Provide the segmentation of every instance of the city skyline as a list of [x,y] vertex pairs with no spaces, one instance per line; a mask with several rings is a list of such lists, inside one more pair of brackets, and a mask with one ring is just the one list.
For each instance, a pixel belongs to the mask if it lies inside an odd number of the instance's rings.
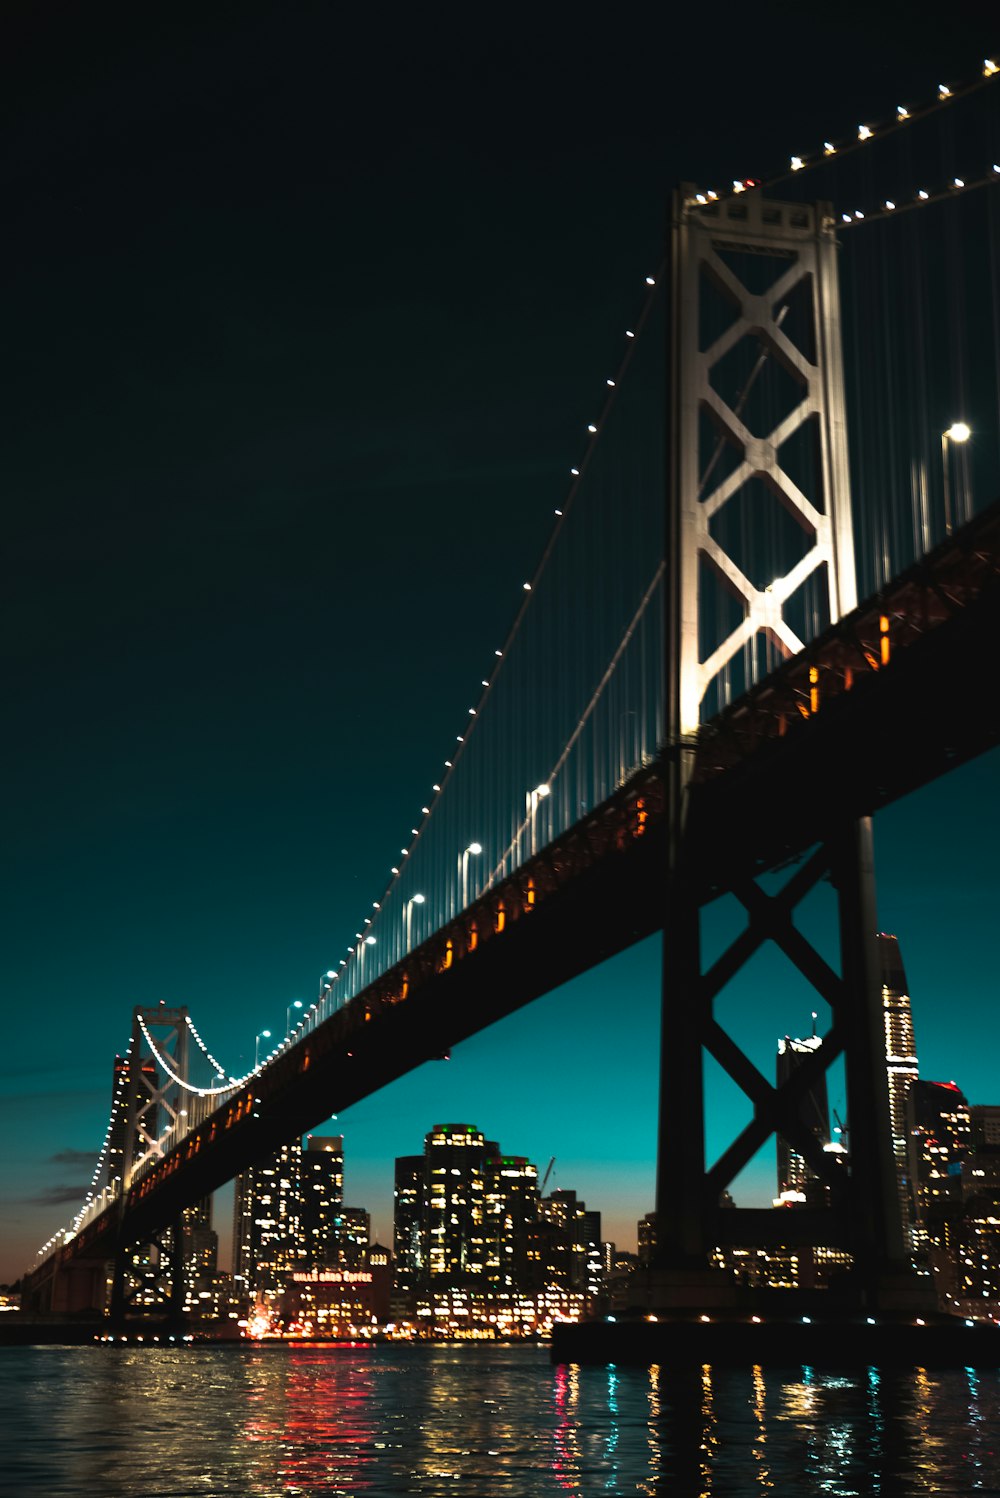
[[[789,138],[886,102],[875,57],[845,86],[810,82],[738,152],[728,123],[693,146],[679,132],[691,95],[664,126],[651,103],[613,129],[590,122],[573,144],[556,129],[557,101],[521,130],[484,126],[479,164],[447,118],[426,123],[423,147],[381,137],[325,166],[331,140],[350,123],[307,101],[273,149],[268,110],[252,151],[234,150],[226,116],[252,120],[253,90],[229,79],[223,106],[195,67],[174,58],[196,101],[192,118],[174,122],[167,103],[174,76],[151,56],[127,75],[93,58],[93,77],[43,104],[20,98],[16,436],[9,451],[18,565],[9,591],[12,713],[8,886],[7,1038],[2,1096],[3,1279],[15,1277],[78,1204],[105,1130],[109,1057],[124,1048],[133,1004],[187,1004],[212,1049],[235,1068],[340,957],[434,778],[538,556],[622,334],[659,254],[665,186],[685,173],[725,177],[784,157]],[[476,1117],[529,1158],[557,1156],[557,1172],[604,1212],[607,1236],[634,1247],[635,1221],[653,1206],[659,947],[651,939],[340,1116],[349,1160],[348,1198],[368,1204],[384,1242],[394,1152],[430,1117]],[[990,1103],[992,1030],[996,752],[878,816],[879,923],[903,942],[925,1074],[959,1083],[973,1103]],[[802,1031],[813,1005],[766,955],[755,968],[752,1055],[769,1075],[775,1037]],[[955,69],[976,67],[980,39],[972,27],[947,42]],[[927,51],[901,60],[914,91],[934,85]],[[241,36],[254,77],[269,77],[260,36]],[[377,191],[364,174],[392,147]],[[770,1194],[774,1166],[760,1165],[760,1196]],[[408,215],[404,277],[397,236]]]
[[[903,1108],[910,1079],[918,1076],[916,1060],[912,1053],[914,1044],[902,956],[897,938],[880,933],[878,944],[883,983],[883,1001],[886,1007],[886,1052],[890,1083],[890,1098],[896,1109]],[[648,1208],[634,1218],[628,1217],[632,1201],[642,1201],[633,1191],[622,1195],[615,1187],[622,1169],[620,1152],[601,1162],[595,1161],[593,1154],[575,1164],[585,1182],[604,1182],[612,1208],[608,1211],[595,1189],[588,1188],[590,1198],[609,1225],[605,1237],[621,1251],[635,1252],[641,1239],[641,1217],[647,1216]],[[391,1156],[377,1161],[367,1160],[357,1175],[380,1191],[375,1210],[371,1210],[360,1188],[352,1187],[350,1193],[357,1206],[344,1208],[345,1212],[360,1213],[365,1217],[371,1242],[391,1248],[394,1234],[393,1167],[400,1164],[399,1150],[402,1146],[397,1138]],[[230,1185],[215,1192],[214,1225],[219,1243],[219,1266],[224,1269],[232,1263],[233,1273],[240,1274],[239,1228],[232,1235],[229,1227],[240,1219],[240,1177],[235,1180],[236,1200],[234,1204]],[[738,1193],[738,1205],[771,1205],[776,1189],[781,1189],[782,1149],[780,1138],[762,1151],[758,1169],[749,1171],[745,1177],[747,1194]],[[311,1151],[336,1151],[337,1200],[343,1204],[345,1174],[350,1171],[349,1154],[346,1165],[343,1133],[328,1138],[317,1130],[289,1142],[277,1158],[283,1160],[303,1152],[302,1159],[316,1158],[316,1169],[329,1157],[319,1154],[312,1156]],[[542,1148],[524,1153],[538,1177],[542,1176],[541,1163],[548,1160],[549,1190],[557,1192],[576,1187],[571,1173],[573,1158],[548,1153],[548,1145],[543,1141]],[[112,1130],[108,1158],[101,1180],[111,1177],[116,1152],[121,1150],[124,1137],[120,1120]],[[905,1038],[905,1088],[897,1099],[892,1084],[901,1058],[898,1054],[900,1038]],[[910,1210],[905,1180],[901,1173],[899,1180],[904,1224],[908,1223]],[[957,1084],[951,1080],[943,1083],[928,1076],[925,1071],[921,1077],[922,1084],[931,1088],[939,1087],[954,1088]],[[380,1092],[341,1115],[346,1117],[370,1106],[377,1108]],[[475,1132],[477,1123],[468,1124],[468,1119],[480,1116],[478,1112],[452,1115]],[[894,1139],[895,1149],[907,1150],[905,1125]],[[842,1097],[838,1111],[846,1135],[850,1130],[849,1115],[844,1115]],[[289,1243],[298,1242],[300,1225],[296,1221],[289,1230]],[[428,1096],[419,1087],[412,1104],[415,1111]],[[269,1176],[274,1173],[275,1163],[267,1156],[261,1163]],[[978,1105],[980,1111],[995,1111],[997,1106],[981,1098]],[[271,1236],[281,1254],[282,1232],[278,1231]],[[778,1037],[779,1058],[790,1039]],[[251,1252],[258,1258],[263,1250],[255,1238]],[[394,1086],[402,1087],[418,1074],[411,1073]],[[483,1041],[488,1031],[467,1043],[471,1045]],[[530,1008],[513,1018],[530,1019]],[[121,1058],[115,1057],[115,1078],[119,1074]],[[479,1102],[483,1099],[481,1081],[476,1085]],[[792,1041],[793,1046],[810,1046],[812,1042]],[[389,1202],[384,1202],[387,1180],[389,1184]],[[485,1133],[499,1136],[503,1131],[494,1129]],[[434,1062],[419,1071],[433,1070]],[[494,1104],[502,1113],[503,1107],[494,1098]],[[280,1258],[285,1269],[292,1265]],[[536,1120],[536,1138],[541,1127]],[[713,1132],[710,1125],[708,1136],[711,1142]],[[400,1125],[404,1129],[412,1127],[412,1123]],[[775,1164],[779,1172],[775,1186]],[[896,979],[902,980],[903,988],[899,987]],[[332,1115],[332,1122],[336,1123],[337,1115]],[[905,1161],[899,1168],[905,1171]],[[793,1161],[799,1158],[792,1152]]]

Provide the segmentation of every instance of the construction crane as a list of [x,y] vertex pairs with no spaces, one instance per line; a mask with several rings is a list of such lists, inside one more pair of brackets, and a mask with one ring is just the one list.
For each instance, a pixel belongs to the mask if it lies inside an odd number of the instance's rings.
[[832,1113],[835,1125],[835,1132],[840,1135],[840,1140],[846,1151],[848,1148],[848,1127],[843,1122],[836,1108],[833,1108]]
[[549,1161],[539,1188],[539,1197],[543,1196],[548,1182],[554,1166],[556,1157],[552,1156]]

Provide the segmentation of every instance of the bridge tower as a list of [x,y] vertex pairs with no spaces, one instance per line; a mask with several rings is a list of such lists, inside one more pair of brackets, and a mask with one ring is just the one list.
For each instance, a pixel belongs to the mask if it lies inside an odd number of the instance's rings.
[[118,1233],[115,1248],[110,1313],[112,1324],[122,1327],[131,1315],[158,1319],[177,1325],[184,1319],[183,1229],[181,1220],[143,1240],[131,1240],[124,1231],[125,1210],[130,1189],[138,1181],[147,1165],[165,1156],[187,1133],[188,1013],[186,1007],[170,1008],[162,1004],[151,1008],[135,1007],[127,1063],[132,1071],[127,1090],[128,1105],[125,1123]]
[[[755,850],[720,884],[716,866],[734,867],[689,833],[700,722],[856,605],[856,594],[834,221],[829,206],[773,202],[754,191],[711,202],[684,187],[674,197],[670,245],[666,674],[669,871],[664,935],[661,1085],[657,1190],[658,1258],[649,1287],[651,1307],[712,1309],[734,1301],[737,1288],[707,1266],[714,1246],[833,1246],[853,1255],[852,1296],[861,1306],[912,1308],[916,1283],[906,1260],[893,1160],[876,946],[877,927],[870,819],[831,823],[776,895],[761,888]],[[818,1048],[779,1085],[772,1085],[718,1023],[712,1008],[717,995],[768,939],[777,945],[830,1007],[833,1022]],[[770,1137],[785,1137],[827,1189],[828,1206],[779,1211],[721,1207],[722,1194]],[[825,1151],[803,1121],[801,1099],[839,1056],[843,1055],[853,1151],[849,1164]],[[713,1057],[753,1104],[752,1120],[709,1169],[705,1163],[704,1057]],[[795,925],[796,907],[824,878],[833,884],[838,908],[839,961],[829,963]],[[700,933],[702,910],[712,897],[734,893],[744,908],[747,926],[717,961],[706,967]],[[790,516],[793,540],[770,566],[761,562],[760,531],[787,529]],[[740,388],[729,393],[719,371],[742,340],[750,341]],[[760,400],[756,384],[766,365],[772,390],[783,383],[785,399]]]

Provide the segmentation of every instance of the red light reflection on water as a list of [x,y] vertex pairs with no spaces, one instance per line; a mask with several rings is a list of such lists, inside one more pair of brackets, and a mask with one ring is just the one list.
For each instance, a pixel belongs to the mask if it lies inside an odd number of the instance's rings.
[[559,1485],[568,1491],[577,1492],[579,1485],[579,1455],[577,1447],[577,1424],[574,1412],[577,1396],[576,1369],[570,1374],[565,1365],[559,1365],[555,1371],[554,1398],[557,1420],[553,1434],[555,1452],[552,1462],[552,1471]]
[[258,1453],[257,1479],[264,1483],[280,1481],[283,1491],[311,1493],[347,1489],[353,1493],[371,1489],[376,1475],[374,1465],[380,1454],[371,1365],[358,1363],[358,1348],[352,1348],[348,1358],[338,1358],[336,1349],[328,1346],[320,1350],[288,1348],[287,1357],[263,1370],[262,1384],[269,1385],[251,1394],[251,1402],[261,1401],[271,1408],[284,1403],[284,1420],[252,1417],[243,1428],[246,1441],[268,1449]]

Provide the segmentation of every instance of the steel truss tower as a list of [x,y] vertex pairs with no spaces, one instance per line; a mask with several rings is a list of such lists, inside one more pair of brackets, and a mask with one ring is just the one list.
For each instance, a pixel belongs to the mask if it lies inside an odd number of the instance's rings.
[[185,1007],[173,1008],[162,1006],[134,1009],[128,1064],[134,1073],[129,1083],[121,1193],[119,1200],[120,1220],[114,1260],[110,1313],[112,1324],[122,1326],[130,1315],[156,1317],[178,1325],[184,1318],[183,1226],[180,1218],[172,1225],[140,1241],[128,1239],[123,1226],[129,1191],[149,1164],[165,1156],[186,1133],[186,1083],[188,1079],[188,1012]]
[[[768,894],[755,879],[752,858],[721,884],[712,864],[729,865],[689,833],[698,729],[734,689],[736,694],[856,604],[834,222],[828,206],[774,203],[755,191],[712,203],[683,188],[674,197],[670,258],[667,578],[667,776],[670,837],[665,929],[657,1209],[657,1260],[650,1283],[650,1306],[708,1308],[732,1302],[736,1287],[706,1266],[714,1246],[833,1246],[852,1253],[854,1287],[862,1305],[911,1305],[892,1149],[879,979],[870,819],[830,825],[822,842],[807,853],[778,894]],[[772,1085],[720,1026],[712,1010],[716,996],[768,939],[774,942],[831,1008],[832,1024],[821,1045],[779,1086]],[[780,1211],[720,1208],[720,1198],[739,1172],[774,1134],[785,1138],[829,1189],[829,1206]],[[802,1097],[840,1056],[844,1058],[852,1144],[850,1165],[827,1153],[802,1121]],[[710,1168],[705,1165],[705,1055],[713,1057],[753,1104],[753,1118]],[[823,878],[833,883],[839,912],[839,973],[794,925],[797,906]],[[733,893],[745,908],[746,928],[707,969],[700,938],[701,908],[720,893]],[[746,550],[747,533],[771,522],[767,506],[796,537],[782,575],[765,575]],[[718,372],[742,340],[750,340],[741,389],[727,396]],[[754,385],[766,364],[768,378],[785,382],[786,402],[754,400]],[[810,588],[815,628],[802,627],[802,587]],[[803,492],[801,455],[807,448],[810,493]],[[745,506],[753,488],[757,510]]]

